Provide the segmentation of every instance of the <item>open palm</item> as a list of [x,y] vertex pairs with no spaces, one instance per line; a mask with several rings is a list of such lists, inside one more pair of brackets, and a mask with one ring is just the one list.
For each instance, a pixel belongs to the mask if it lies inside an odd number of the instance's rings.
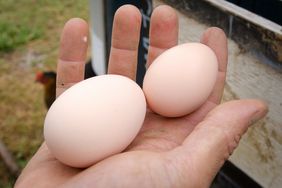
[[[77,169],[66,166],[55,159],[44,143],[30,161],[17,181],[16,187],[122,187],[204,187],[208,187],[219,169],[228,158],[236,147],[241,137],[251,123],[263,117],[266,113],[267,109],[265,104],[257,100],[246,100],[234,101],[219,105],[223,91],[227,62],[227,41],[223,31],[217,28],[209,28],[203,35],[200,42],[206,44],[216,53],[219,64],[217,81],[212,93],[206,102],[196,111],[186,116],[179,118],[166,118],[158,115],[148,110],[143,126],[136,138],[125,151],[105,159],[86,169]],[[112,43],[108,72],[112,74],[120,74],[135,80],[136,72],[141,16],[138,9],[129,5],[120,8],[116,13],[113,26]],[[63,31],[61,40],[60,59],[58,64],[57,91],[57,96],[74,84],[82,80],[84,63],[88,44],[81,39],[87,35],[88,27],[83,20],[75,18],[67,22]],[[173,9],[167,6],[160,6],[154,10],[151,20],[150,35],[150,44],[147,63],[149,67],[157,56],[167,49],[177,45],[178,37],[178,18]]]

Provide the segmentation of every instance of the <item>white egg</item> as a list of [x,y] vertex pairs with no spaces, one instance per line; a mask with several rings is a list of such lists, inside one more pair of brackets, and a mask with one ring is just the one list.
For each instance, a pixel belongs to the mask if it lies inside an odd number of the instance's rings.
[[147,101],[149,107],[155,112],[161,115],[169,117],[177,117],[186,115],[192,112],[201,106],[207,99],[211,93],[216,81],[218,72],[218,64],[216,54],[207,46],[200,43],[188,43],[179,45],[169,49],[164,52],[158,57],[153,62],[146,72],[143,84],[143,88]]
[[85,80],[71,87],[58,97],[49,110],[46,116],[44,126],[44,135],[47,146],[55,157],[64,164],[74,167],[87,167],[105,158],[122,151],[131,143],[139,131],[144,121],[146,110],[146,101],[143,93],[140,87],[133,81],[126,77],[118,75],[104,75]]

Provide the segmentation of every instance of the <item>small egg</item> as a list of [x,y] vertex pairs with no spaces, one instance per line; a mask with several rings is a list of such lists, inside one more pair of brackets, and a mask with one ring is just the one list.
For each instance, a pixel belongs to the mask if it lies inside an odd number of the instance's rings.
[[207,46],[200,43],[186,43],[174,47],[167,50],[155,59],[146,72],[143,83],[143,88],[149,108],[153,111],[161,115],[168,117],[178,117],[186,115],[192,112],[201,106],[208,98],[216,82],[218,70],[218,64],[216,54]]
[[80,168],[87,167],[105,158],[122,151],[129,145],[136,136],[142,125],[145,117],[146,109],[146,101],[142,89],[133,81],[126,77],[118,75],[102,75],[85,80],[76,84],[61,94],[53,104],[47,113],[44,124],[44,135],[47,146],[52,153],[58,160],[67,165]]

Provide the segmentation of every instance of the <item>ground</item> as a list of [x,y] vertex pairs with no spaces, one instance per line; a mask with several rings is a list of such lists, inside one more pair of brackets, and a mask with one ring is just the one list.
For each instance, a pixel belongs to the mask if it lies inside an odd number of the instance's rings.
[[[5,144],[14,157],[18,165],[23,168],[40,145],[43,139],[42,133],[43,123],[46,111],[43,99],[43,90],[41,85],[35,82],[35,75],[37,71],[44,70],[56,70],[56,60],[58,55],[59,37],[64,24],[67,20],[73,17],[80,17],[89,20],[89,6],[88,1],[63,0],[59,1],[47,1],[25,0],[20,1],[12,0],[6,1],[0,1],[0,11],[1,15],[0,20],[0,138]],[[12,187],[16,178],[10,175],[1,158],[0,159],[0,187],[6,188]]]

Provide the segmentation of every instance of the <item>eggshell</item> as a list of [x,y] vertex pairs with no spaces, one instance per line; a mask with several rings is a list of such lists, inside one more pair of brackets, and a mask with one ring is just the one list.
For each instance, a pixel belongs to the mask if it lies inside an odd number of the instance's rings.
[[167,117],[179,117],[191,113],[204,103],[211,93],[212,90],[216,81],[218,70],[218,64],[216,54],[207,46],[200,43],[186,43],[169,49],[156,58],[145,74],[143,85],[143,90],[147,100],[148,105],[154,112]]
[[71,87],[58,97],[49,110],[46,116],[44,126],[44,135],[47,146],[55,157],[64,164],[74,167],[87,167],[105,158],[122,151],[130,144],[137,134],[143,123],[146,110],[146,103],[144,95],[141,88],[133,81],[123,76],[117,75],[104,75],[91,78],[83,81]]

